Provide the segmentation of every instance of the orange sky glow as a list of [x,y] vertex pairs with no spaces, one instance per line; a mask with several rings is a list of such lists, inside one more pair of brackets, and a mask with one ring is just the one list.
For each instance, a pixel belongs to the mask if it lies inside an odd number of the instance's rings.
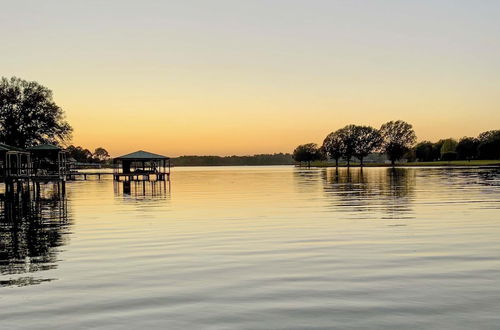
[[0,14],[3,50],[0,54],[0,71],[3,76],[14,76],[37,81],[53,90],[56,102],[65,110],[67,119],[74,128],[73,143],[91,149],[102,146],[114,156],[142,149],[171,156],[188,155],[241,155],[262,153],[291,152],[296,145],[309,142],[320,143],[329,132],[351,123],[378,127],[386,121],[401,119],[413,124],[419,140],[435,140],[448,137],[475,136],[485,130],[500,128],[500,20],[500,5],[495,2],[485,3],[481,6],[465,1],[422,2],[352,1],[213,1],[158,2],[154,1],[87,1],[76,4],[60,1],[35,2],[20,1],[6,4]]

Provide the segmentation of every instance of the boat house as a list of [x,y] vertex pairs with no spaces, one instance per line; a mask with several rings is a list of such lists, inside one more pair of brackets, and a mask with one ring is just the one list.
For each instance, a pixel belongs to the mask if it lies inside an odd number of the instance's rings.
[[114,181],[162,181],[169,180],[170,176],[170,158],[165,156],[152,153],[140,150],[135,152],[118,157],[113,159],[114,175]]
[[50,144],[42,144],[40,145],[34,146],[27,149],[31,154],[33,165],[33,173],[35,176],[54,177],[64,178],[69,168],[69,164],[67,160],[68,152],[57,146]]
[[23,179],[29,178],[32,173],[31,160],[31,156],[29,152],[20,148],[1,143],[0,144],[0,181],[4,182],[8,180]]

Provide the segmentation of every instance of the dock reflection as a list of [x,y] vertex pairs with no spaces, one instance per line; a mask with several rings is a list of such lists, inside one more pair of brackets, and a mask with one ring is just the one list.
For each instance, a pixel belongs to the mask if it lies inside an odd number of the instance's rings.
[[34,185],[21,186],[14,190],[6,189],[0,195],[0,286],[21,286],[37,284],[55,279],[37,277],[34,273],[53,269],[57,267],[59,248],[67,244],[71,223],[68,217],[66,197],[63,190],[55,184]]
[[114,181],[114,192],[116,197],[127,197],[137,199],[165,199],[170,197],[171,187],[170,181]]

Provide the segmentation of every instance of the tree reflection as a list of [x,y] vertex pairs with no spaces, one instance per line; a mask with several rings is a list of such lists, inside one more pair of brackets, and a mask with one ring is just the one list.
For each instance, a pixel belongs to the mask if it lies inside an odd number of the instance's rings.
[[381,186],[388,188],[382,190],[385,194],[385,209],[386,213],[384,218],[413,218],[412,213],[412,202],[414,198],[416,179],[416,174],[415,169],[403,168],[387,168],[386,171],[387,184]]
[[331,169],[329,168],[325,173],[324,190],[329,197],[333,197],[333,207],[337,210],[348,212],[363,212],[370,203],[372,193],[372,186],[368,183],[367,176],[362,168],[341,168]]
[[[21,186],[15,191],[7,189],[5,193],[1,194],[0,211],[0,273],[2,277],[8,275],[16,275],[52,269],[57,267],[57,255],[60,247],[66,244],[70,225],[67,214],[67,202],[60,185],[46,186],[34,185]],[[0,286],[13,285],[21,286],[40,283],[52,279],[36,279],[28,275],[27,277],[10,278],[0,281]]]
[[338,169],[328,168],[324,174],[324,191],[332,209],[338,212],[344,212],[355,218],[403,218],[412,217],[412,210],[411,206],[414,195],[415,185],[415,172],[413,169],[401,168],[371,168],[367,169],[357,168],[342,168]]

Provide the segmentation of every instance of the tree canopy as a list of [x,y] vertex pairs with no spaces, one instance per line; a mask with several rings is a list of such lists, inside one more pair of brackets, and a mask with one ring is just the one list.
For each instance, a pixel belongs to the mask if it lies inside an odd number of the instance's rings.
[[339,131],[337,131],[330,133],[324,140],[323,144],[323,148],[328,156],[332,159],[334,159],[336,163],[336,166],[338,166],[338,160],[342,157],[343,153],[343,141],[342,136]]
[[66,141],[70,138],[72,130],[71,126],[65,121],[63,110],[54,102],[51,90],[33,81],[28,81],[15,77],[9,79],[2,77],[0,81],[0,142],[22,148],[33,146],[42,143],[60,144]]
[[484,159],[500,159],[500,130],[490,130],[492,131],[487,131],[480,134],[478,138],[479,142],[478,150],[479,158]]
[[110,157],[110,155],[107,150],[101,147],[97,147],[99,148],[96,148],[93,154],[93,156],[99,160],[99,161],[103,162],[109,159]]
[[423,141],[419,143],[418,143],[415,148],[415,157],[420,161],[432,161],[435,159],[434,156],[434,152],[433,150],[434,146],[432,142],[428,141]]
[[380,132],[383,139],[382,147],[382,151],[386,153],[388,158],[394,166],[395,161],[400,160],[412,147],[416,142],[417,137],[413,129],[412,125],[400,120],[395,121],[391,121],[382,125]]
[[473,137],[465,137],[461,138],[456,147],[456,149],[457,155],[459,159],[468,160],[474,159],[477,158],[478,151],[477,151],[479,144],[479,140]]
[[307,143],[309,144],[300,145],[294,150],[293,155],[293,159],[298,162],[307,162],[309,167],[311,162],[317,160],[321,160],[323,157],[322,153],[319,147],[314,143]]
[[373,127],[367,126],[355,126],[355,137],[356,141],[354,151],[354,156],[360,160],[360,165],[363,166],[363,159],[371,153],[377,150],[380,146],[382,142],[382,137],[379,131]]
[[342,157],[347,163],[349,167],[351,159],[355,155],[355,151],[357,140],[357,130],[356,125],[348,125],[342,128],[337,131],[340,137],[343,142],[341,148]]

